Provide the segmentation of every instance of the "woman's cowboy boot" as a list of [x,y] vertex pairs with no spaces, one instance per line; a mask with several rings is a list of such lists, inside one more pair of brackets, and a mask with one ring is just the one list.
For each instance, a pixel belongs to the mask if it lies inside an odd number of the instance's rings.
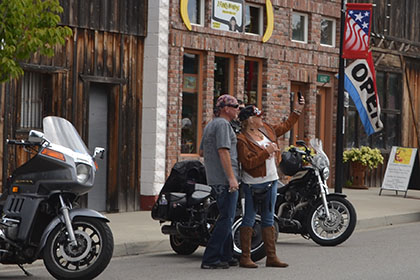
[[275,242],[276,244],[275,235],[275,230],[273,226],[269,227],[266,227],[262,228],[262,236],[264,243],[267,257],[266,260],[266,267],[286,267],[289,265],[286,263],[284,263],[279,260],[276,255],[276,251]]
[[240,229],[240,240],[242,252],[240,259],[240,267],[251,268],[257,268],[258,266],[253,261],[252,262],[250,250],[251,252],[251,241],[253,232],[253,228],[251,227],[246,227],[242,226]]

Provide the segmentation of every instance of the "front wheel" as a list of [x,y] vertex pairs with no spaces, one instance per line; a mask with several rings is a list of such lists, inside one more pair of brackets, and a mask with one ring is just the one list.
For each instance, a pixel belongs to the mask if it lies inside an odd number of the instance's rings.
[[316,204],[309,213],[307,222],[308,232],[312,239],[318,244],[322,246],[335,246],[340,244],[347,240],[354,231],[357,219],[355,210],[352,204],[345,198],[337,196],[328,196],[327,198],[329,213],[330,211],[330,220],[326,216],[325,209],[321,199],[317,204]]
[[86,217],[75,217],[72,222],[77,245],[73,246],[68,239],[68,233],[66,228],[63,223],[59,225],[49,234],[43,253],[44,264],[51,275],[58,279],[92,279],[99,275],[108,265],[112,257],[114,244],[112,232],[107,224],[102,220]]
[[184,255],[189,255],[195,252],[199,246],[198,244],[193,242],[189,239],[183,238],[177,235],[170,235],[170,243],[171,247],[177,254]]

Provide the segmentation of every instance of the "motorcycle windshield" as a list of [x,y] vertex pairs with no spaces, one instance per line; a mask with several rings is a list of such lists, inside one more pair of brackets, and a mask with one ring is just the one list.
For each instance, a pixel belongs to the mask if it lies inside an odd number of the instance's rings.
[[89,151],[74,126],[67,120],[59,117],[51,116],[43,118],[44,137],[52,143],[57,144],[70,149],[77,153],[86,154],[90,155]]

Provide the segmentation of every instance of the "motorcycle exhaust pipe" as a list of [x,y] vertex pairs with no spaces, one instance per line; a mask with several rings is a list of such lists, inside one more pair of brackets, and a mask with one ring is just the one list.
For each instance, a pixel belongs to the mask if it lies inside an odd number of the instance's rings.
[[162,225],[161,232],[164,234],[170,235],[174,235],[178,234],[178,232],[175,226],[165,225],[163,227]]

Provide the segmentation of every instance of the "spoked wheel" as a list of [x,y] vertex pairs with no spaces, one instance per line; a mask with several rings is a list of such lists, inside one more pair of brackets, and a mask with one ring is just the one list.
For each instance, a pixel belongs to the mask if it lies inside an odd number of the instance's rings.
[[72,245],[68,238],[67,229],[62,223],[54,229],[49,236],[45,247],[43,253],[44,264],[51,275],[58,279],[92,279],[99,275],[108,265],[112,257],[114,243],[112,233],[109,227],[104,221],[86,217],[75,217],[72,223],[77,244],[76,246]]
[[344,198],[337,196],[327,197],[328,207],[330,214],[330,219],[327,218],[324,206],[321,200],[319,201],[308,216],[308,232],[313,240],[320,245],[325,246],[335,246],[347,240],[353,232],[355,228],[357,218],[356,217],[356,213],[354,208],[350,202]]
[[[262,239],[261,217],[258,214],[255,219],[255,223],[253,227],[253,233],[251,241],[251,258],[254,262],[260,260],[266,256],[266,254],[263,240]],[[232,231],[234,244],[233,243],[234,255],[237,258],[239,258],[242,252],[241,248],[240,239],[240,229],[242,222],[242,217],[237,217],[232,227]],[[278,236],[278,226],[276,222],[274,224],[276,231],[276,236]]]

